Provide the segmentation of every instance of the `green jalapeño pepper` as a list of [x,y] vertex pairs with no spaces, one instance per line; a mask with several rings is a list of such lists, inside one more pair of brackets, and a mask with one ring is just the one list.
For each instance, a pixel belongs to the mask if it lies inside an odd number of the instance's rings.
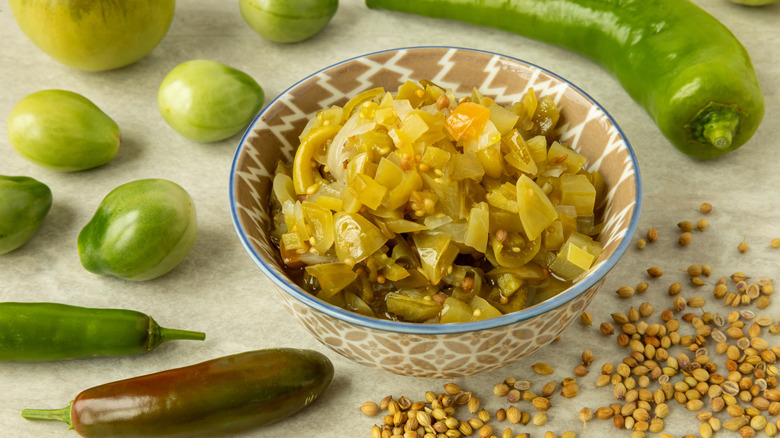
[[172,329],[161,327],[148,315],[133,310],[87,308],[54,303],[1,302],[0,307],[0,362],[40,362],[95,357],[108,357],[138,355],[152,350],[164,342],[172,340],[205,340],[205,333]]
[[23,409],[22,416],[27,419],[63,421],[83,437],[182,437],[222,436],[252,429],[286,417],[304,408],[317,398],[328,386],[334,374],[333,366],[327,357],[315,351],[292,349],[267,349],[247,352],[219,358],[197,364],[105,384],[82,391],[68,407],[52,410]]
[[742,45],[723,24],[688,0],[365,0],[368,6],[460,21],[507,31],[569,49],[598,63],[615,77],[633,99],[643,106],[671,143],[681,151],[693,157],[704,159],[720,156],[743,145],[758,128],[764,113],[764,99],[748,53]]

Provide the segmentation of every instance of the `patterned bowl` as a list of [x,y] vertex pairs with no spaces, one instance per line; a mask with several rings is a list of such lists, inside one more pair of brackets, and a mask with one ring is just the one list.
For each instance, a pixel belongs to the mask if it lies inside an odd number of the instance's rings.
[[[611,116],[595,101],[575,86],[553,73],[523,61],[494,53],[452,47],[415,47],[373,53],[344,61],[317,72],[295,84],[267,105],[245,133],[234,157],[230,180],[230,201],[232,218],[239,238],[250,256],[273,284],[275,293],[290,313],[321,342],[336,352],[359,363],[403,375],[434,378],[453,378],[497,369],[529,355],[556,339],[586,308],[604,281],[606,275],[624,253],[636,229],[641,203],[641,187],[636,158],[627,140]],[[297,138],[309,119],[319,110],[344,103],[359,92],[376,87],[395,91],[404,81],[426,79],[454,90],[457,95],[469,94],[474,87],[503,104],[517,101],[530,86],[540,95],[550,95],[561,110],[559,126],[562,141],[587,157],[589,170],[599,169],[609,187],[605,212],[605,227],[599,238],[605,249],[587,275],[567,290],[552,298],[523,310],[496,318],[468,323],[432,325],[397,322],[366,317],[325,303],[297,286],[286,272],[277,251],[270,241],[269,197],[275,165],[280,159],[291,163],[297,144]]]

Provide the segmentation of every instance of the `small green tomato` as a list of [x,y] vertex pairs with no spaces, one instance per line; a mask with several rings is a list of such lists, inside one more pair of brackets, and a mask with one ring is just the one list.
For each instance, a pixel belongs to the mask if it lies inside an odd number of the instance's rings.
[[330,21],[338,9],[338,0],[239,0],[239,9],[244,19],[258,34],[271,41],[283,43],[291,43],[306,40],[321,31]]
[[96,274],[109,275],[133,281],[144,281],[159,277],[176,267],[188,254],[194,243],[197,231],[197,218],[193,199],[180,185],[164,179],[142,179],[126,183],[114,189],[103,199],[94,215],[78,235],[78,249],[80,260],[85,269]]
[[79,171],[103,165],[115,157],[120,146],[121,136],[119,128],[115,122],[91,101],[79,94],[69,91],[52,89],[34,92],[21,99],[13,108],[7,120],[7,127],[10,144],[24,158],[40,166],[59,171]]
[[248,75],[229,66],[210,60],[191,60],[178,65],[166,75],[158,90],[158,105],[160,113],[167,124],[184,137],[197,142],[212,142],[225,139],[236,134],[246,127],[262,106],[264,102],[264,91],[258,83]]
[[5,254],[22,246],[36,233],[41,223],[48,213],[52,204],[52,193],[48,186],[32,178],[23,176],[6,176],[0,175],[0,254]]

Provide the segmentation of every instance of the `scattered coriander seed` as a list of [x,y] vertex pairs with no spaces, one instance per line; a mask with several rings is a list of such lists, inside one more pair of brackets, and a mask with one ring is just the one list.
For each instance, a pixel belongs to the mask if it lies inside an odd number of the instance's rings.
[[687,221],[682,221],[677,224],[678,228],[683,232],[689,232],[693,230],[695,225],[691,222],[686,220]]
[[780,248],[780,238],[775,238],[771,240],[769,246],[772,248]]
[[538,374],[543,375],[549,375],[553,373],[553,368],[549,365],[545,363],[536,363],[532,365],[532,369]]
[[632,287],[624,285],[617,289],[616,294],[622,298],[628,298],[634,295],[635,291]]
[[593,414],[591,410],[587,407],[580,410],[579,414],[579,418],[583,423],[583,427],[587,429],[587,423],[593,418]]
[[608,322],[603,322],[600,326],[601,333],[607,336],[614,334],[614,328],[612,324]]
[[650,228],[647,232],[647,233],[646,237],[648,242],[655,242],[658,238],[658,230],[655,228]]
[[712,206],[710,203],[704,202],[699,207],[699,211],[703,214],[707,214],[711,213],[713,207]]
[[708,221],[705,219],[699,219],[696,224],[696,228],[700,231],[704,231],[707,227],[708,225]]
[[593,322],[593,318],[591,314],[587,311],[583,311],[580,316],[580,320],[582,324],[590,326]]
[[449,382],[451,383],[449,383],[444,384],[444,388],[447,393],[451,395],[456,395],[462,392],[460,388],[457,384]]
[[648,288],[649,287],[647,283],[646,282],[642,282],[638,284],[635,289],[637,293],[644,293]]
[[588,374],[588,369],[583,365],[576,365],[573,371],[573,374],[578,377],[583,377]]
[[595,359],[595,355],[593,353],[590,349],[587,349],[583,351],[581,359],[583,367],[584,366],[590,366],[590,364],[592,364]]
[[642,250],[643,249],[646,247],[647,241],[643,238],[641,238],[637,240],[636,244],[638,249]]
[[379,405],[376,403],[372,401],[367,401],[360,406],[359,410],[364,414],[367,416],[372,416],[376,415],[379,411]]
[[744,240],[738,244],[737,248],[739,252],[744,254],[745,253],[749,251],[749,246]]
[[660,277],[664,274],[663,273],[661,269],[657,267],[652,267],[647,270],[647,271],[650,276],[656,278]]
[[681,233],[679,237],[678,238],[678,242],[680,246],[686,246],[690,244],[692,240],[692,234],[688,231]]
[[532,424],[535,426],[541,426],[545,424],[547,420],[547,414],[543,413],[544,412],[539,412],[534,415],[532,420]]
[[668,292],[670,296],[675,296],[680,293],[682,289],[682,285],[678,282],[673,282],[669,287]]

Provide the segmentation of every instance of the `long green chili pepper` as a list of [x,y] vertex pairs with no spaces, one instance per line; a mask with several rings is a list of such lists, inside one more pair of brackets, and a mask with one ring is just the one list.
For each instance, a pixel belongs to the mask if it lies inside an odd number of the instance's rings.
[[205,334],[201,332],[162,328],[149,316],[136,311],[120,309],[103,309],[87,308],[54,303],[1,302],[0,307],[0,362],[40,362],[82,358],[138,355],[152,350],[164,342],[172,340],[205,340]]
[[503,30],[566,48],[593,60],[614,75],[631,97],[644,107],[671,143],[681,151],[693,157],[705,159],[720,156],[743,145],[753,134],[761,122],[764,112],[764,99],[748,53],[738,40],[723,24],[688,0],[366,0],[367,6],[465,22]]
[[323,392],[332,380],[334,373],[333,365],[327,357],[315,351],[291,349],[267,349],[247,352],[215,359],[197,364],[105,384],[82,391],[68,407],[51,410],[24,409],[21,416],[29,420],[48,420],[65,422],[81,436],[91,438],[114,437],[182,437],[220,436],[252,429],[286,417],[307,406]]

